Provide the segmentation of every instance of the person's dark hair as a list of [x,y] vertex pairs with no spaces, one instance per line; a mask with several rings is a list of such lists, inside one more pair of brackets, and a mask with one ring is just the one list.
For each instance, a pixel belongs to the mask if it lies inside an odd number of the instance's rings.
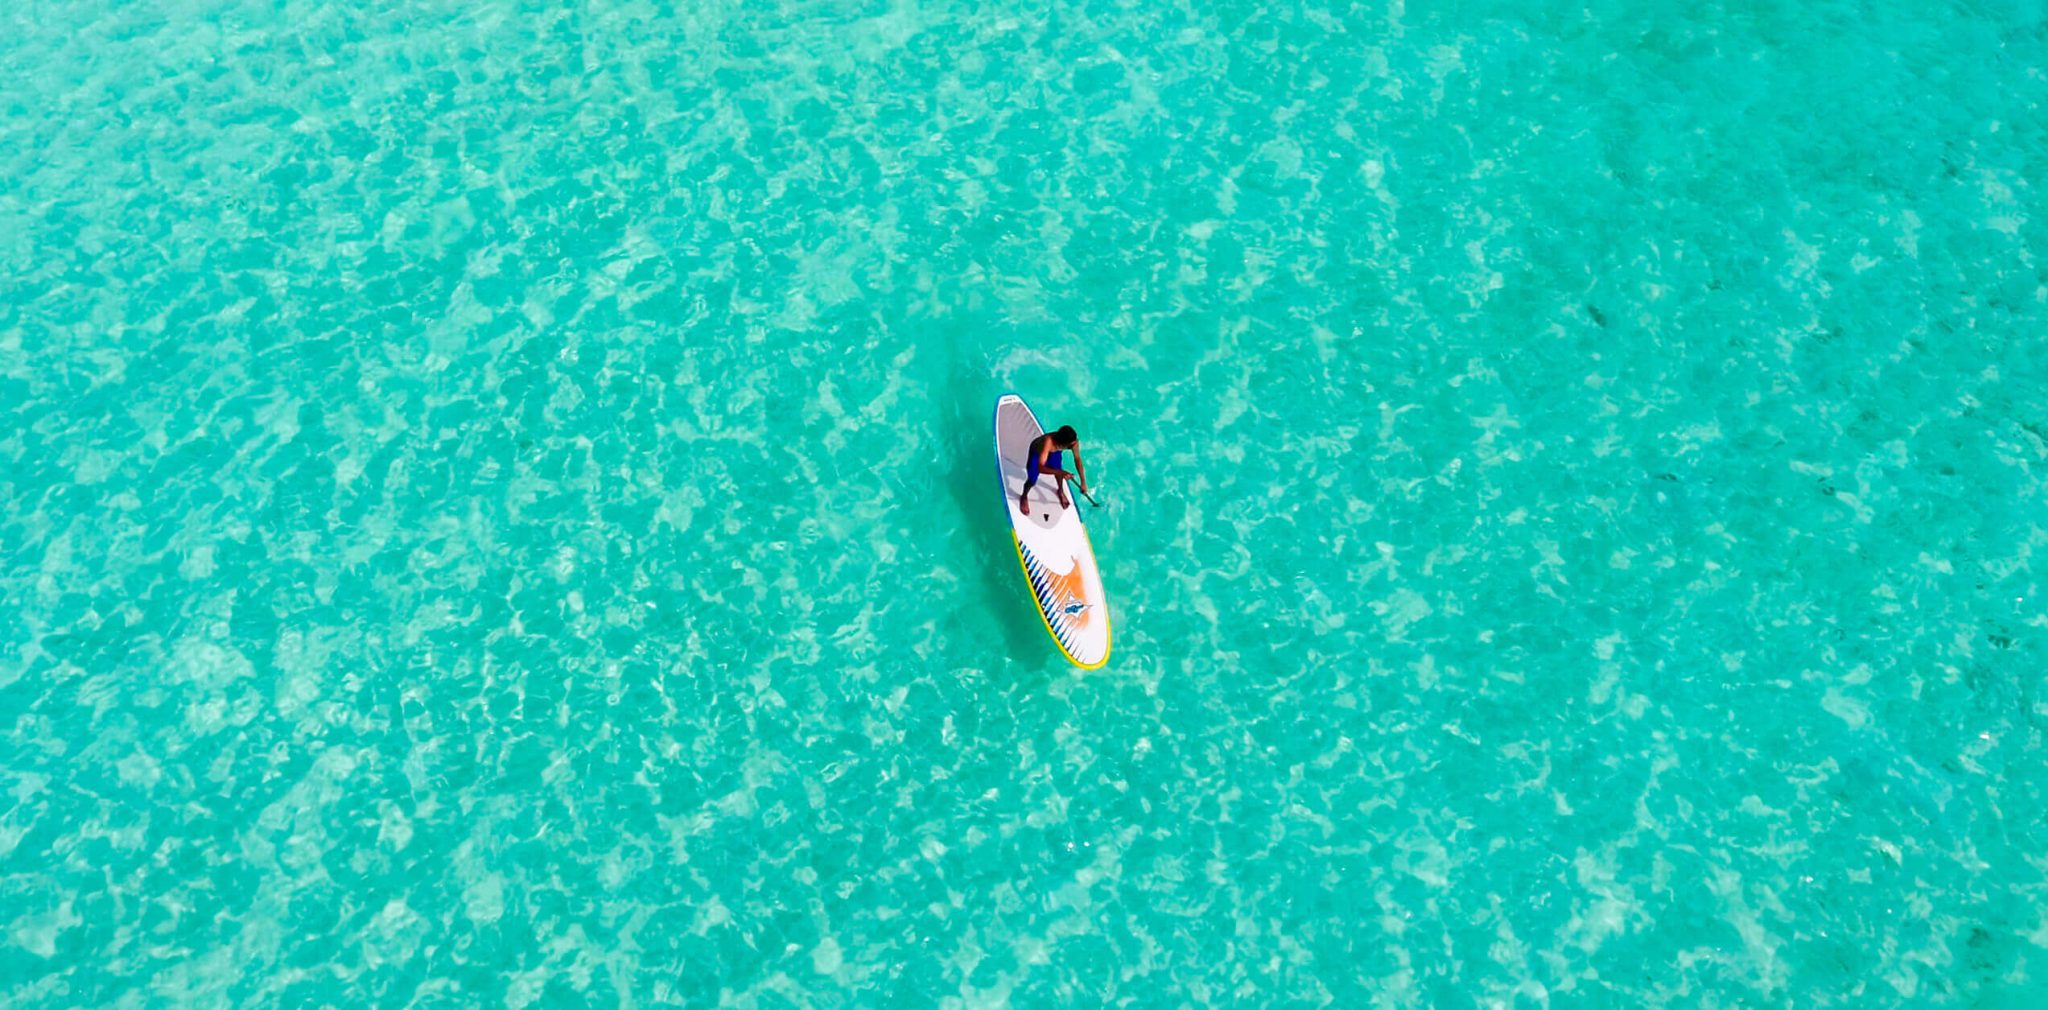
[[1073,426],[1062,426],[1053,433],[1056,442],[1063,446],[1072,446],[1078,441],[1078,437]]

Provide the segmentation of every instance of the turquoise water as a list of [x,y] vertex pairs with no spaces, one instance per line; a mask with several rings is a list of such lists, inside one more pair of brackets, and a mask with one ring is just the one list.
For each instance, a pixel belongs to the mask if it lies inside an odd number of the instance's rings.
[[[32,3],[0,19],[0,1005],[56,1007],[2037,1007],[2048,1005],[2048,554],[2047,14],[2039,2],[1382,6],[846,3]],[[1116,655],[1102,672],[1071,671],[1039,627],[996,510],[988,410],[1006,389],[1082,432],[1104,509],[1087,514],[1115,609]]]

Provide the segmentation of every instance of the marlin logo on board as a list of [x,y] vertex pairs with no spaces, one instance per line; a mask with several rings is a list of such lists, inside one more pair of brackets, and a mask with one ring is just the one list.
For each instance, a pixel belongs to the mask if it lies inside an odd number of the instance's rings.
[[1090,622],[1089,610],[1092,605],[1087,601],[1081,566],[1078,557],[1071,560],[1069,569],[1061,575],[1046,574],[1045,578],[1047,611],[1064,615],[1075,630],[1086,628]]

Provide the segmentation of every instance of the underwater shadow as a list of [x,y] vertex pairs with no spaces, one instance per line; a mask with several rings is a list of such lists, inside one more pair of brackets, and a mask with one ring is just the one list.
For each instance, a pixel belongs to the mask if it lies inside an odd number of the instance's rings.
[[[989,375],[977,374],[955,362],[947,389],[956,391],[943,402],[945,437],[942,462],[946,491],[963,518],[952,534],[957,556],[967,558],[976,572],[966,579],[975,587],[972,597],[1000,631],[1003,657],[1027,670],[1040,674],[1054,647],[1040,628],[1035,603],[1026,590],[1008,528],[998,523],[1000,505],[992,441],[993,409],[999,392]],[[993,655],[987,665],[991,670],[1001,665]]]

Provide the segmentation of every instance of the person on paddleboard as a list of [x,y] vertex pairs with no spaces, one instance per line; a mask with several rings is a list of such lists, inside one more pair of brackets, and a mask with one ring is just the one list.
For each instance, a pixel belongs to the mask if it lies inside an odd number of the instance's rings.
[[[1042,474],[1054,476],[1062,509],[1071,505],[1063,487],[1067,479],[1074,478],[1084,495],[1088,490],[1077,434],[1071,426],[1062,426],[1057,431],[1041,434],[1032,440],[1027,451],[1027,477],[1019,498],[1019,513],[1030,514],[1029,492]],[[1074,455],[1074,473],[1064,469],[1063,453],[1070,449]]]

